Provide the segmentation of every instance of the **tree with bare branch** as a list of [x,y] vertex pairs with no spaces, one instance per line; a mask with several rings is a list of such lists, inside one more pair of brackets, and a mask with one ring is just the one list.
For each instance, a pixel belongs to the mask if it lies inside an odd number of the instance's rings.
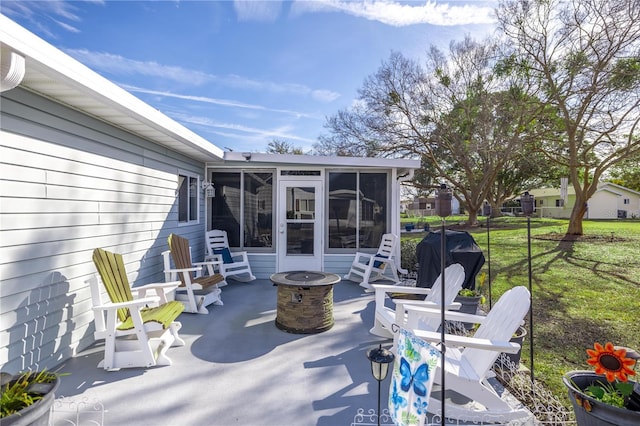
[[536,148],[549,161],[568,169],[570,181],[576,193],[576,200],[567,230],[567,235],[583,235],[582,223],[587,207],[587,202],[597,189],[600,179],[607,170],[628,158],[634,158],[640,151],[640,0],[515,0],[501,2],[497,10],[499,25],[514,51],[504,62],[513,74],[518,76],[529,94],[557,111],[563,131],[555,137],[546,137],[539,140]]
[[[505,165],[521,154],[527,142],[539,137],[540,123],[530,118],[536,116],[530,109],[538,110],[542,106],[518,87],[511,87],[506,74],[496,72],[498,46],[491,40],[479,42],[467,37],[461,41],[451,43],[448,55],[431,46],[425,68],[398,53],[393,53],[374,75],[367,78],[359,93],[358,103],[351,109],[330,117],[326,126],[332,133],[321,139],[322,150],[360,155],[381,155],[420,158],[423,164],[415,184],[431,185],[444,181],[453,187],[454,193],[469,215],[468,222],[473,225],[477,223],[477,215],[484,202],[498,187],[494,185]],[[504,199],[505,194],[497,194],[497,199]]]
[[293,144],[287,141],[283,140],[274,139],[269,142],[266,152],[276,154],[286,154],[303,155],[304,151],[299,147],[294,146]]

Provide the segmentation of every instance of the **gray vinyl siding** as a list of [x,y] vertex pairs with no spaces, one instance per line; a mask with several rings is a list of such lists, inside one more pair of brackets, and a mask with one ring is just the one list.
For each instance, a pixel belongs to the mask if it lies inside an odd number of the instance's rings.
[[349,271],[354,258],[354,254],[325,254],[324,259],[324,271],[330,271],[341,276],[346,275]]
[[[248,253],[249,262],[251,266],[252,273],[259,279],[269,279],[272,274],[276,271],[276,264],[277,254]],[[323,270],[338,274],[342,276],[349,272],[349,270],[354,258],[354,254],[324,254]]]
[[251,266],[251,270],[254,275],[259,279],[269,279],[272,274],[276,271],[276,254],[268,253],[270,254],[260,253],[252,253],[248,252],[248,259]]
[[172,231],[190,239],[195,257],[204,255],[204,204],[200,190],[200,222],[194,225],[178,226],[177,199],[177,171],[189,172],[202,177],[205,165],[23,89],[15,89],[2,94],[0,164],[0,370],[10,372],[31,369],[52,368],[94,342],[90,290],[85,282],[95,271],[91,258],[93,248],[100,247],[123,254],[131,282],[137,285],[163,280],[161,252],[167,249],[167,237]]

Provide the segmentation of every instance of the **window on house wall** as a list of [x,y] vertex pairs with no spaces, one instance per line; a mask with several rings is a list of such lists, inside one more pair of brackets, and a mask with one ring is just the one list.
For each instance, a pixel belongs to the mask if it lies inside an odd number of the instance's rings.
[[344,172],[330,172],[328,176],[329,183],[328,200],[328,248],[333,249],[346,248],[350,249],[373,248],[379,247],[382,235],[387,232],[388,224],[388,210],[387,205],[388,195],[387,184],[388,178],[386,173]]
[[627,205],[630,204],[630,199],[628,198],[624,198],[623,200],[623,204]]
[[199,181],[198,176],[184,173],[179,173],[178,178],[178,223],[184,223],[199,222],[198,195]]
[[211,199],[211,229],[221,229],[227,232],[230,246],[242,248],[273,248],[274,195],[273,180],[274,173],[269,171],[245,171],[241,172],[214,172],[211,177],[216,189],[216,196]]

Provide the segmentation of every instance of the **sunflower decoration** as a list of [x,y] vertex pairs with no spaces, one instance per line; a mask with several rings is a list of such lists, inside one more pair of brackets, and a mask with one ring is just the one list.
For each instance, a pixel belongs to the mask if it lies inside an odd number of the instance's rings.
[[590,357],[587,361],[588,364],[594,366],[596,374],[604,374],[607,381],[612,382],[617,379],[623,382],[628,382],[628,375],[635,375],[633,368],[636,362],[635,359],[627,357],[627,351],[623,348],[616,348],[611,342],[607,342],[604,347],[596,341],[593,349],[587,349],[586,352]]

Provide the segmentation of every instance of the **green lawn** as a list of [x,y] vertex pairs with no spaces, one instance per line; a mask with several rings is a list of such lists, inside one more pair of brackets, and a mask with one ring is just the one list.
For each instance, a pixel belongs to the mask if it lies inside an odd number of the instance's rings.
[[[640,221],[584,221],[585,235],[573,242],[561,241],[567,228],[567,220],[540,219],[531,218],[531,231],[534,334],[534,369],[536,380],[540,381],[567,404],[566,391],[561,381],[562,374],[572,369],[592,369],[586,363],[586,349],[592,347],[594,342],[604,343],[610,341],[618,345],[640,350]],[[491,289],[494,303],[505,290],[518,285],[528,286],[527,218],[492,218],[489,237],[491,245]],[[470,232],[487,257],[487,234],[486,219],[482,218],[483,228],[462,228]],[[530,363],[528,337],[526,337],[521,360],[527,367]],[[403,233],[402,240],[421,241],[425,233]],[[466,218],[458,217],[447,220],[447,227],[455,228]],[[424,218],[431,224],[432,230],[441,223],[439,218]],[[418,222],[415,217],[402,222]],[[483,271],[487,271],[489,262],[485,262]]]

